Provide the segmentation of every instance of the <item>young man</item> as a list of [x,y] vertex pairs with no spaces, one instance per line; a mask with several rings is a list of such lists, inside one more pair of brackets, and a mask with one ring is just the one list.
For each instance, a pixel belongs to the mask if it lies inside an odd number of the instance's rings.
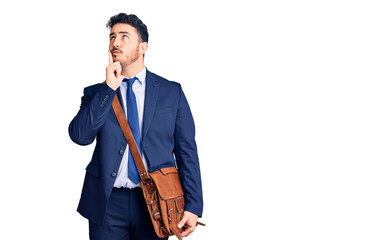
[[114,16],[108,21],[107,25],[111,30],[109,36],[109,64],[106,69],[106,80],[104,84],[97,84],[84,89],[80,110],[69,125],[69,134],[73,142],[82,145],[91,144],[96,138],[96,146],[91,160],[86,169],[84,184],[78,208],[78,212],[89,220],[89,232],[91,240],[124,240],[133,239],[146,240],[159,239],[155,233],[143,197],[138,173],[135,169],[134,161],[128,147],[111,105],[115,95],[117,94],[141,153],[145,165],[148,171],[152,172],[165,167],[178,166],[181,182],[185,195],[185,210],[182,221],[178,225],[181,229],[184,225],[193,226],[184,229],[182,236],[187,236],[194,231],[198,217],[202,216],[203,204],[200,170],[195,139],[195,131],[193,118],[187,101],[180,84],[165,79],[147,70],[144,65],[144,55],[148,47],[148,33],[146,25],[136,16],[121,13]]

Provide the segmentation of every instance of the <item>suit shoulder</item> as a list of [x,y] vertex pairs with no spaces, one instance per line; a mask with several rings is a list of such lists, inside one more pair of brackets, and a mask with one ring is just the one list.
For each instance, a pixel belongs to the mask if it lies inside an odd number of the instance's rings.
[[148,71],[148,72],[152,77],[155,80],[160,84],[167,87],[176,88],[180,88],[180,83],[174,81],[168,80],[167,79],[156,74],[152,72]]

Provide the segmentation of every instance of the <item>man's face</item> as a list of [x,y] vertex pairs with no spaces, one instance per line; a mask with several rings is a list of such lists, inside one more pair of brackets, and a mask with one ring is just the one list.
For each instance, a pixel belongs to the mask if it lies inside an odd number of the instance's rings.
[[148,43],[140,43],[140,38],[138,33],[136,29],[129,24],[121,23],[117,23],[112,27],[109,38],[109,49],[112,53],[114,62],[119,61],[123,69],[139,59],[143,55],[144,51],[143,47],[139,45]]

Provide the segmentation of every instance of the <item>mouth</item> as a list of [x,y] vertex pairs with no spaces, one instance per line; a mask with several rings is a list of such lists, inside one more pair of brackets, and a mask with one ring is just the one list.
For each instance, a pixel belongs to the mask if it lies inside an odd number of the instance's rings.
[[117,54],[121,52],[118,50],[114,50],[113,49],[112,54]]

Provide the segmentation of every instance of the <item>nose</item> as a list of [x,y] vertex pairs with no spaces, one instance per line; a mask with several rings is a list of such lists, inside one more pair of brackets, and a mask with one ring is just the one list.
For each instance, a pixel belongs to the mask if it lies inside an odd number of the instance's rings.
[[113,45],[114,48],[119,48],[120,46],[120,42],[119,44],[120,40],[116,37],[114,40]]

